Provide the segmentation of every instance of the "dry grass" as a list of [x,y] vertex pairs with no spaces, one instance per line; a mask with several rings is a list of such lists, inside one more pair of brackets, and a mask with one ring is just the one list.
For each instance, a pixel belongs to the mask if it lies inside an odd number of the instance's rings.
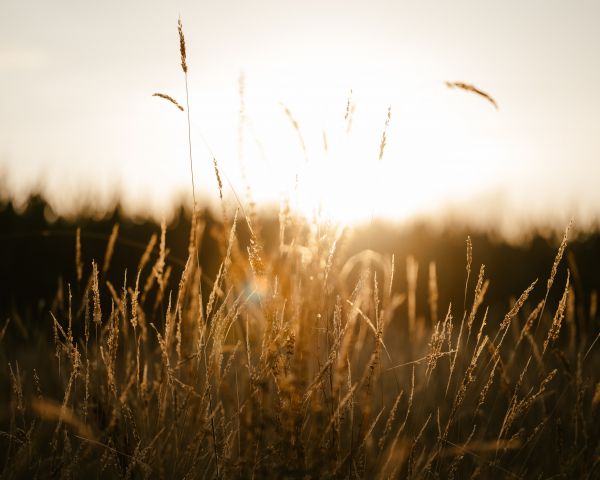
[[387,131],[390,123],[391,117],[391,105],[388,109],[381,140],[380,142],[378,159],[381,161],[383,157],[384,153],[385,147],[387,144]]
[[495,109],[498,110],[498,105],[495,99],[489,94],[483,91],[471,84],[462,82],[444,82],[448,88],[456,88],[465,91],[473,93],[485,99],[494,106]]
[[[237,217],[223,246],[225,255],[213,285],[201,280],[193,245],[183,274],[174,288],[166,277],[169,260],[164,226],[154,266],[144,258],[134,281],[125,279],[119,289],[106,282],[95,261],[80,303],[64,300],[53,314],[54,339],[32,359],[10,359],[6,380],[11,392],[3,436],[3,477],[50,476],[50,471],[65,476],[207,478],[255,477],[428,478],[533,478],[561,475],[565,478],[593,478],[598,459],[598,354],[590,349],[595,339],[579,328],[561,329],[568,302],[569,282],[553,314],[542,316],[537,334],[531,327],[542,307],[527,311],[530,296],[545,296],[531,284],[503,317],[491,318],[485,305],[483,268],[464,312],[449,305],[444,319],[432,320],[438,285],[434,268],[430,266],[429,301],[421,312],[410,299],[415,295],[392,287],[392,260],[369,251],[347,259],[334,246],[344,240],[335,229],[304,228],[260,253],[261,269],[253,267],[251,237],[246,245],[237,235]],[[417,260],[411,259],[402,283],[416,290]],[[35,372],[23,369],[22,364],[35,365]],[[144,294],[138,288],[146,282]]]
[[152,96],[164,99],[171,103],[181,111],[183,112],[184,111],[184,107],[179,104],[174,98],[169,95],[162,93],[154,93]]
[[[553,305],[549,295],[568,241],[565,234],[544,292],[537,291],[533,280],[504,316],[489,312],[485,296],[491,288],[482,265],[475,288],[470,287],[469,278],[476,256],[468,238],[465,294],[452,305],[438,305],[441,286],[435,264],[430,264],[424,311],[417,302],[419,264],[410,256],[405,269],[397,268],[398,259],[368,250],[348,258],[344,251],[345,234],[331,226],[306,223],[282,205],[278,238],[265,243],[256,219],[243,216],[250,235],[239,235],[238,215],[212,232],[222,254],[217,277],[206,280],[197,258],[204,221],[196,212],[195,198],[187,260],[181,277],[172,281],[166,224],[151,238],[134,275],[125,273],[120,289],[105,280],[118,230],[111,237],[101,271],[94,260],[88,280],[83,278],[80,232],[76,241],[77,282],[83,293],[79,299],[59,297],[44,332],[45,346],[26,358],[7,348],[12,327],[7,320],[0,335],[2,358],[8,357],[0,376],[8,398],[0,434],[2,478],[487,478],[593,478],[600,474],[598,353],[592,328],[595,315],[568,319],[579,310],[568,281],[559,304]],[[179,22],[182,70],[188,76],[182,28]],[[214,166],[220,191],[222,186],[216,160]],[[561,329],[565,314],[570,328]],[[438,307],[448,313],[438,320]]]

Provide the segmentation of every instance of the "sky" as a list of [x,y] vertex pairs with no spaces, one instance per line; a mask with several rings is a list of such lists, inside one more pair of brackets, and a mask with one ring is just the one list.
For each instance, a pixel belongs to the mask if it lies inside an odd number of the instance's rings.
[[[178,201],[192,202],[186,115],[152,93],[166,93],[185,105],[185,82],[180,66],[177,18],[182,17],[187,45],[193,169],[199,201],[215,204],[218,190],[211,158],[215,158],[223,178],[227,209],[248,201],[247,191],[261,205],[278,204],[284,197],[307,215],[317,209],[335,220],[351,222],[376,217],[401,220],[418,215],[458,215],[475,224],[515,230],[531,224],[564,226],[571,216],[581,228],[597,224],[600,217],[600,33],[600,2],[591,1],[453,1],[353,0],[143,2],[107,0],[100,2],[1,0],[0,5],[0,189],[19,205],[32,190],[41,191],[58,213],[70,214],[87,201],[100,210],[118,198],[130,212],[167,216]],[[446,81],[467,82],[490,94],[500,106],[497,110],[481,96],[444,86]],[[383,130],[387,136],[383,157],[379,159]],[[299,127],[295,130],[286,107]]]

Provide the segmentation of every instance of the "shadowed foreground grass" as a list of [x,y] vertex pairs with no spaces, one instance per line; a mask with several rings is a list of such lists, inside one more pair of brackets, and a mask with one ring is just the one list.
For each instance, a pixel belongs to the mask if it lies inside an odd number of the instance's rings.
[[[209,279],[196,267],[203,220],[193,221],[187,265],[180,279],[171,279],[165,228],[142,256],[136,272],[124,272],[122,286],[105,280],[112,249],[110,240],[103,262],[93,263],[90,278],[80,277],[81,298],[72,298],[70,285],[63,283],[51,308],[52,321],[30,333],[30,346],[12,345],[10,319],[0,335],[2,402],[0,457],[3,478],[234,478],[596,478],[599,474],[600,393],[596,303],[583,309],[569,284],[556,284],[567,239],[566,235],[546,279],[515,286],[516,298],[505,315],[492,314],[486,306],[487,279],[484,266],[474,265],[470,239],[467,243],[464,297],[449,305],[439,305],[435,263],[424,273],[413,258],[399,259],[369,250],[348,257],[343,233],[332,227],[307,223],[282,214],[278,246],[266,250],[258,228],[249,218],[235,219],[212,232],[219,240],[222,262],[216,278]],[[416,306],[417,275],[428,275],[428,305]],[[236,233],[243,225],[251,226],[249,239]],[[547,290],[563,291],[558,305]]]

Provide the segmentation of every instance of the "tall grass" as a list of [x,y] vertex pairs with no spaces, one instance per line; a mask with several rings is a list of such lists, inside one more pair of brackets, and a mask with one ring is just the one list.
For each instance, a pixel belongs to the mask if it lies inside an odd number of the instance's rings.
[[[197,260],[205,220],[196,212],[195,197],[187,261],[180,279],[171,279],[166,225],[152,236],[135,272],[124,272],[122,285],[114,286],[105,279],[119,229],[114,229],[102,266],[94,260],[89,278],[83,276],[81,234],[76,239],[77,283],[83,293],[77,300],[70,293],[56,298],[49,325],[43,326],[47,341],[34,357],[8,358],[2,380],[9,397],[0,438],[2,478],[66,477],[102,478],[594,478],[600,475],[599,358],[591,323],[597,313],[575,317],[575,295],[567,280],[560,302],[553,306],[549,298],[567,243],[566,233],[543,292],[538,292],[536,281],[514,287],[523,291],[504,317],[491,314],[484,297],[491,287],[482,264],[474,287],[469,280],[477,250],[468,239],[465,295],[449,305],[440,305],[436,265],[428,265],[428,305],[421,310],[417,298],[419,266],[415,258],[399,259],[369,250],[349,257],[344,250],[345,234],[333,226],[315,224],[299,218],[282,206],[278,238],[265,244],[255,219],[235,217],[212,232],[219,243],[222,263],[214,279],[206,279]],[[11,338],[8,320],[0,334],[2,352]],[[180,23],[182,69],[188,78],[182,28]],[[214,165],[221,192],[222,188],[216,160]]]
[[[217,276],[211,283],[201,276],[192,244],[184,272],[177,282],[169,281],[169,256],[164,226],[160,241],[153,235],[136,275],[124,275],[122,285],[114,288],[94,261],[89,277],[81,282],[83,297],[76,301],[69,294],[55,304],[45,346],[32,357],[9,358],[6,367],[10,398],[2,435],[3,477],[64,476],[207,478],[215,477],[470,478],[546,478],[556,474],[566,478],[592,478],[597,473],[600,393],[594,336],[584,317],[575,321],[573,292],[568,279],[558,305],[546,304],[546,313],[540,318],[544,294],[532,282],[503,317],[492,317],[484,299],[489,285],[482,267],[477,283],[469,288],[467,308],[444,305],[445,315],[437,319],[435,270],[430,267],[429,302],[422,310],[405,302],[416,295],[417,260],[408,259],[406,277],[393,259],[369,250],[346,259],[339,231],[321,226],[320,232],[282,216],[284,237],[261,251],[262,271],[252,267],[250,243],[238,236],[239,220],[234,219],[227,240],[220,233],[224,254]],[[8,322],[0,335],[3,349],[11,339]],[[543,296],[537,307],[529,301],[536,296]]]

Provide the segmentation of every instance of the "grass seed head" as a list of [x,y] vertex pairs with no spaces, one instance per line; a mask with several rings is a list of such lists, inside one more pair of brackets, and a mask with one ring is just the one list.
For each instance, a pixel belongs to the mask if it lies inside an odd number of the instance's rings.
[[174,98],[166,94],[160,93],[153,93],[153,95],[152,96],[164,99],[171,103],[182,112],[184,111],[184,107],[179,104]]
[[182,23],[181,18],[178,18],[178,29],[180,48],[181,66],[184,74],[187,74],[188,69],[186,55],[186,46]]

